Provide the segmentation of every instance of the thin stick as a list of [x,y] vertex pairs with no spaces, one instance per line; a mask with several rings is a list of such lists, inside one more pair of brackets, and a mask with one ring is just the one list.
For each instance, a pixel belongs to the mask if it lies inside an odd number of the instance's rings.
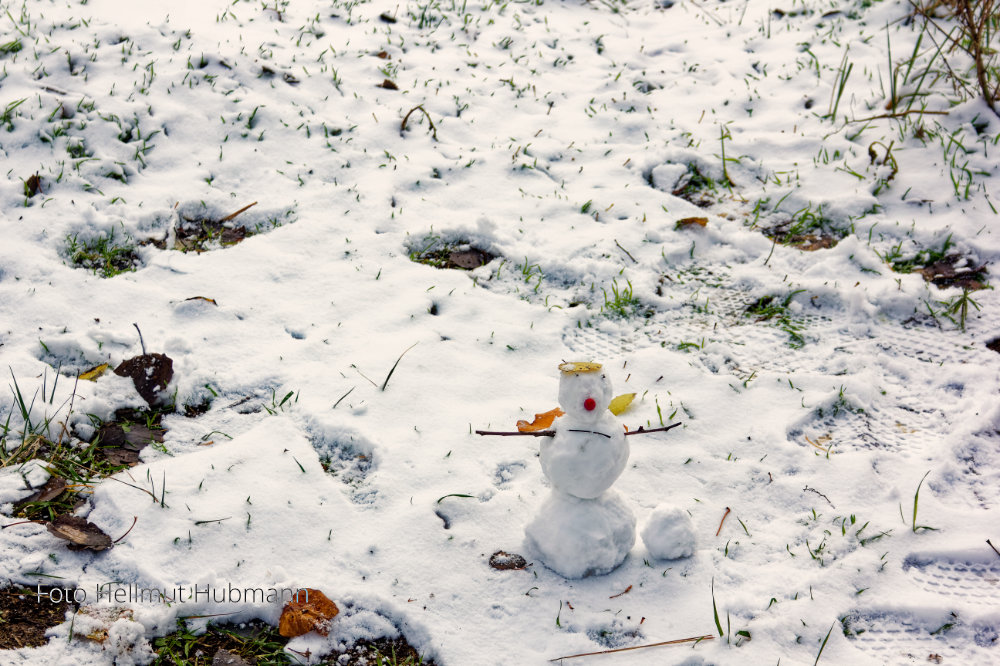
[[400,131],[401,136],[406,129],[408,120],[411,114],[415,111],[420,110],[428,120],[429,126],[432,132],[432,136],[435,141],[437,141],[436,128],[428,112],[424,109],[422,105],[417,105],[408,111],[401,122]]
[[638,264],[638,262],[625,248],[621,246],[617,240],[615,239],[614,241],[617,247],[625,253],[634,263]]
[[[490,436],[519,436],[550,437],[555,436],[556,430],[543,430],[531,432],[509,431],[492,431],[476,430],[475,433],[479,435]],[[682,425],[682,422],[677,422],[665,427],[660,428],[646,429],[641,427],[636,430],[624,432],[625,436],[658,432],[665,432]],[[576,431],[579,432],[593,432],[591,431]],[[596,434],[604,434],[602,433],[593,433]]]
[[730,507],[726,507],[725,512],[720,522],[720,524],[716,534],[716,536],[719,536],[725,520],[731,511]]
[[141,347],[144,357],[146,354],[146,350],[141,332],[137,323],[133,323],[133,325],[136,329],[138,333]]
[[117,543],[124,539],[127,534],[133,529],[137,522],[137,516],[134,516],[133,524],[130,527],[122,536],[117,539],[115,539],[113,543]]
[[0,530],[5,529],[18,525],[30,523],[44,524],[47,522],[43,520],[26,520],[17,522],[2,526]]
[[657,647],[704,641],[705,640],[713,640],[715,636],[707,635],[667,641],[644,645],[594,652],[584,653],[555,658],[550,660],[550,662],[559,662],[563,660],[589,656],[609,654]]
[[633,586],[629,585],[625,590],[617,594],[610,596],[609,599],[614,599],[622,596],[626,594],[631,591]]
[[518,436],[549,437],[555,436],[556,432],[553,430],[544,430],[531,432],[509,431],[490,431],[476,430],[475,433],[479,435],[488,436]]
[[682,425],[682,422],[677,422],[661,428],[645,429],[641,426],[636,430],[632,431],[628,431],[624,434],[627,436],[657,432],[665,432]]
[[997,554],[999,557],[1000,555],[1000,550],[999,550],[993,545],[989,539],[987,539],[986,542]]
[[247,205],[233,213],[222,218],[217,223],[221,224],[232,220],[250,208],[256,205],[258,202],[255,201]]
[[919,109],[912,109],[904,111],[896,112],[876,115],[859,119],[853,119],[847,122],[853,123],[864,122],[879,119],[891,119],[913,114],[928,115],[949,115],[949,111],[935,111]]

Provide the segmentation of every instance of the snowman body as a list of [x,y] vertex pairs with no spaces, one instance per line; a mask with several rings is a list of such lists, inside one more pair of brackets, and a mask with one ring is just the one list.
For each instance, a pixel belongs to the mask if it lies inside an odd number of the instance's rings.
[[629,448],[622,427],[607,409],[612,396],[611,382],[597,364],[568,363],[561,365],[559,403],[565,414],[556,421],[554,436],[540,445],[540,460],[543,472],[554,488],[525,532],[528,542],[546,566],[568,579],[609,572],[622,563],[635,541],[635,517],[621,496],[610,488],[625,469],[629,455]]
[[540,461],[544,473],[556,490],[577,498],[594,499],[609,489],[624,471],[629,457],[629,447],[622,428],[606,408],[598,417],[584,422],[572,418],[569,412],[555,422],[555,436],[542,442],[540,449]]

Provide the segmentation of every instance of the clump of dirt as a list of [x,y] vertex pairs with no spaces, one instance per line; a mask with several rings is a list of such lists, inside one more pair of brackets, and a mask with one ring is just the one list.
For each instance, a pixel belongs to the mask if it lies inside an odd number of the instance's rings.
[[[238,625],[224,624],[214,625],[210,623],[204,633],[196,635],[187,629],[183,621],[179,621],[177,631],[155,640],[153,646],[158,656],[155,666],[210,666],[221,664],[232,666],[248,666],[290,663],[284,649],[289,639],[281,636],[277,628],[258,620]],[[416,650],[403,637],[358,642],[341,654],[335,653],[327,656],[320,664],[331,666],[371,666],[377,664],[398,664],[402,666],[434,666],[433,662],[425,662]],[[309,655],[302,654],[306,660]]]
[[701,208],[706,208],[716,203],[718,187],[716,181],[702,173],[695,164],[691,163],[687,167],[687,172],[679,178],[675,184],[671,193]]
[[513,553],[508,553],[500,549],[489,558],[489,566],[498,570],[523,570],[529,565],[523,556]]
[[985,289],[988,285],[988,274],[986,264],[978,265],[967,258],[957,254],[952,254],[944,257],[926,266],[913,268],[912,272],[920,273],[925,280],[940,288],[956,286],[971,291]]
[[801,250],[810,252],[834,247],[839,242],[840,238],[828,233],[814,234],[783,234],[779,229],[773,229],[765,232],[765,235],[770,238],[781,244]]
[[122,465],[133,466],[139,463],[139,453],[147,446],[152,443],[162,444],[166,430],[162,425],[163,412],[155,409],[143,410],[125,408],[116,410],[114,420],[101,423],[92,442],[96,447],[97,456],[115,466]]
[[498,256],[490,252],[465,241],[446,242],[437,236],[430,235],[425,237],[422,247],[410,251],[409,256],[412,261],[443,269],[473,270],[487,264]]
[[825,214],[824,205],[820,204],[814,208],[809,205],[762,229],[765,236],[783,245],[810,252],[834,247],[849,232]]
[[253,202],[232,213],[218,219],[213,219],[195,214],[180,213],[179,220],[173,230],[173,243],[168,248],[169,235],[161,239],[153,239],[142,242],[162,250],[172,249],[184,252],[194,252],[199,253],[233,246],[254,235],[265,232],[283,225],[278,217],[270,217],[263,222],[240,224],[236,222],[236,218],[258,203]]
[[397,664],[401,666],[435,666],[433,661],[424,661],[420,654],[402,637],[392,639],[382,638],[371,641],[358,642],[341,655],[331,655],[325,660],[319,663],[324,666],[368,666],[386,664]]
[[[35,590],[13,586],[0,589],[0,650],[8,650],[42,646],[49,642],[44,633],[49,629],[63,623],[67,612],[71,605],[61,594],[51,594],[53,588],[42,587]],[[55,598],[61,599],[58,603]]]
[[924,279],[940,288],[957,287],[970,291],[980,290],[988,287],[988,277],[987,264],[978,262],[975,257],[955,250],[950,234],[939,247],[925,247],[912,256],[904,258],[896,247],[883,257],[896,273],[919,273]]
[[214,220],[182,216],[175,229],[175,240],[173,249],[186,252],[191,251],[200,253],[209,250],[217,244],[222,247],[228,247],[239,243],[253,233],[249,228],[234,223],[235,218],[248,209],[257,204],[254,202],[237,211],[218,220]]

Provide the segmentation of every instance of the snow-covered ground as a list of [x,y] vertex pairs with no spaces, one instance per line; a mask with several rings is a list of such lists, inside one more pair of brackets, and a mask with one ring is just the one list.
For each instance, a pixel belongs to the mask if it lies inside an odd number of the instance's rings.
[[[91,382],[73,377],[105,362],[115,367],[145,349],[174,361],[164,443],[143,449],[141,464],[95,484],[79,514],[115,538],[134,528],[109,551],[71,551],[41,524],[17,524],[0,532],[0,581],[80,588],[93,605],[100,584],[178,590],[174,603],[135,602],[104,644],[85,639],[69,617],[45,647],[0,653],[0,664],[145,663],[153,640],[174,629],[179,617],[225,614],[225,621],[278,620],[282,604],[184,597],[192,589],[316,587],[342,607],[326,639],[314,633],[290,641],[289,659],[334,652],[355,640],[402,633],[428,660],[447,665],[542,663],[561,656],[705,635],[715,640],[566,661],[601,664],[993,663],[1000,660],[1000,557],[984,541],[1000,542],[1000,354],[985,346],[1000,335],[997,292],[935,286],[913,271],[939,258],[984,282],[999,254],[1000,119],[945,75],[972,65],[900,2],[792,0],[389,1],[0,1],[0,356],[12,389],[4,402],[5,456],[20,444],[23,422],[13,383],[31,403],[31,418],[86,439],[119,408],[147,406],[130,379],[108,372]],[[643,528],[659,503],[682,507],[696,525],[697,550],[690,559],[656,560],[639,541],[611,574],[569,581],[541,565],[525,543],[524,528],[548,493],[534,437],[479,437],[474,429],[504,430],[555,406],[562,360],[602,362],[618,391],[638,394],[620,420],[631,427],[684,422],[671,432],[630,437],[630,464],[615,485]],[[228,223],[254,234],[235,245],[182,253],[181,221],[222,219],[256,201]],[[0,524],[15,523],[13,504],[47,479],[38,462],[0,468]],[[489,262],[468,272],[411,260],[469,247]],[[112,276],[76,263],[115,249],[136,269]],[[527,570],[495,570],[488,560],[498,549],[528,558]],[[186,416],[184,407],[211,404],[205,414]],[[806,251],[775,239],[828,247]]]

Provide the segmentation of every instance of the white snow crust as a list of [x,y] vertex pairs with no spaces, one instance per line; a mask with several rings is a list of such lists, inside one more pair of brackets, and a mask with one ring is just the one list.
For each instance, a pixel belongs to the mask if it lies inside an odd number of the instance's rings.
[[644,544],[652,557],[664,560],[671,560],[688,557],[694,554],[697,542],[694,524],[687,513],[681,508],[668,505],[658,505],[646,522],[640,533]]
[[[342,608],[327,638],[312,632],[287,644],[289,663],[335,662],[355,641],[400,635],[437,666],[543,664],[563,656],[696,637],[702,641],[578,660],[614,664],[1000,664],[998,592],[1000,532],[1000,295],[994,288],[1000,249],[1000,120],[977,92],[973,63],[947,37],[957,26],[940,4],[932,26],[895,0],[536,0],[526,1],[24,0],[0,3],[0,387],[0,588],[58,584],[88,595],[42,647],[1,652],[0,665],[149,663],[156,640],[184,624],[278,622],[283,603],[253,598],[254,589],[317,587]],[[145,446],[137,466],[76,488],[84,516],[118,542],[105,552],[78,551],[13,510],[50,478],[43,436],[63,447],[84,447],[119,409],[147,407],[131,380],[110,371],[144,349],[173,359],[163,442]],[[559,439],[478,436],[475,430],[507,431],[558,404],[611,440],[561,432]],[[601,362],[607,385],[565,389],[554,368],[562,361]],[[185,228],[225,219],[225,233],[250,235],[232,245],[218,228],[200,251],[180,251]],[[116,603],[95,594],[111,582],[170,594]],[[636,398],[619,418],[606,413],[611,384]],[[525,557],[525,569],[491,569],[490,556],[500,550]],[[81,636],[83,625],[109,632],[102,643]],[[92,382],[77,376],[106,362],[111,368]],[[964,280],[942,278],[937,262],[964,273]],[[592,388],[598,409],[578,411]],[[585,450],[563,461],[560,446]]]

